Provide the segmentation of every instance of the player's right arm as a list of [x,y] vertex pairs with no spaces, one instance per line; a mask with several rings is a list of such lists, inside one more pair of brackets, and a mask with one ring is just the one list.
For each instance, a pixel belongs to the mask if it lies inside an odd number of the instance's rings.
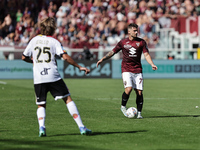
[[115,54],[113,50],[109,52],[102,58],[97,62],[96,67],[97,67],[105,60],[109,59],[110,58]]
[[85,74],[87,74],[91,71],[85,67],[83,67],[77,64],[68,54],[64,53],[62,56],[63,59],[67,62],[75,67],[79,68],[79,70],[84,71],[85,71]]
[[123,40],[120,40],[115,47],[102,58],[97,62],[96,67],[97,67],[105,60],[109,59],[110,58],[121,50],[123,46]]

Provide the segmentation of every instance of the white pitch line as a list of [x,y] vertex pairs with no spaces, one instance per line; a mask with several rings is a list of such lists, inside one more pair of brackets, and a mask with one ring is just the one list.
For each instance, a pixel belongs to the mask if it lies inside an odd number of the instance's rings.
[[[152,99],[157,100],[161,100],[174,99],[178,99],[176,100],[183,99],[187,100],[192,99],[200,99],[200,98],[143,98],[146,99],[152,100]],[[120,100],[118,99],[122,100],[119,98],[94,98],[94,100]]]
[[0,84],[4,84],[4,85],[8,83],[6,82],[0,81]]
[[200,99],[200,98],[176,98],[170,97],[172,98],[144,98],[147,99],[159,99],[157,100],[162,99],[160,100],[164,99],[162,100],[169,99],[187,99],[185,100],[190,99]]

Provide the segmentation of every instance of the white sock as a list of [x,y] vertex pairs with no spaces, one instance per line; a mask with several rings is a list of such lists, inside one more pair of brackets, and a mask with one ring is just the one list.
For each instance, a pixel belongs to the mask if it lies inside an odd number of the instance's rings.
[[[85,127],[84,126],[83,124],[80,116],[77,108],[74,102],[75,101],[72,101],[66,104],[66,105],[68,109],[69,112],[77,124],[79,128],[81,127]],[[75,118],[72,116],[75,114],[79,115]]]
[[45,119],[46,115],[45,108],[43,107],[39,107],[37,110],[37,115],[39,126],[40,127],[44,127],[45,129]]
[[126,106],[121,105],[121,108],[126,108]]

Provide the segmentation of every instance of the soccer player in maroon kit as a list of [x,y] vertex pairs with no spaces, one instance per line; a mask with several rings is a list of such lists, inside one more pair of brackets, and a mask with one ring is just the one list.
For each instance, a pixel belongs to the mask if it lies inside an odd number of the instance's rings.
[[143,105],[143,93],[142,95],[143,87],[143,78],[141,61],[141,57],[142,53],[143,53],[147,62],[151,65],[153,70],[157,70],[157,66],[155,65],[154,64],[148,50],[146,42],[142,39],[137,37],[138,31],[138,25],[133,23],[130,23],[128,27],[128,37],[123,39],[118,42],[116,46],[101,59],[97,62],[96,66],[98,67],[103,61],[108,59],[110,58],[121,50],[122,50],[123,56],[121,67],[122,73],[122,77],[124,85],[125,90],[122,96],[121,110],[126,117],[128,117],[126,113],[126,105],[130,95],[130,94],[133,88],[134,89],[136,94],[136,102],[137,106],[138,114],[137,118],[141,119],[143,118],[141,114],[142,109]]

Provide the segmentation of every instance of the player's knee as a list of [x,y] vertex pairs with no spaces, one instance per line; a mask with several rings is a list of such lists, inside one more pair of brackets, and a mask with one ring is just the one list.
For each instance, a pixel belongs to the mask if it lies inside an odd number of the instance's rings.
[[131,93],[132,89],[132,87],[128,87],[126,88],[125,89],[125,93],[129,95]]
[[137,95],[142,95],[142,90],[139,90],[135,89],[136,96]]
[[72,101],[72,98],[70,96],[66,96],[68,97],[63,98],[63,100],[66,104]]
[[41,104],[43,105],[38,105],[38,108],[42,107],[46,108],[46,104]]

